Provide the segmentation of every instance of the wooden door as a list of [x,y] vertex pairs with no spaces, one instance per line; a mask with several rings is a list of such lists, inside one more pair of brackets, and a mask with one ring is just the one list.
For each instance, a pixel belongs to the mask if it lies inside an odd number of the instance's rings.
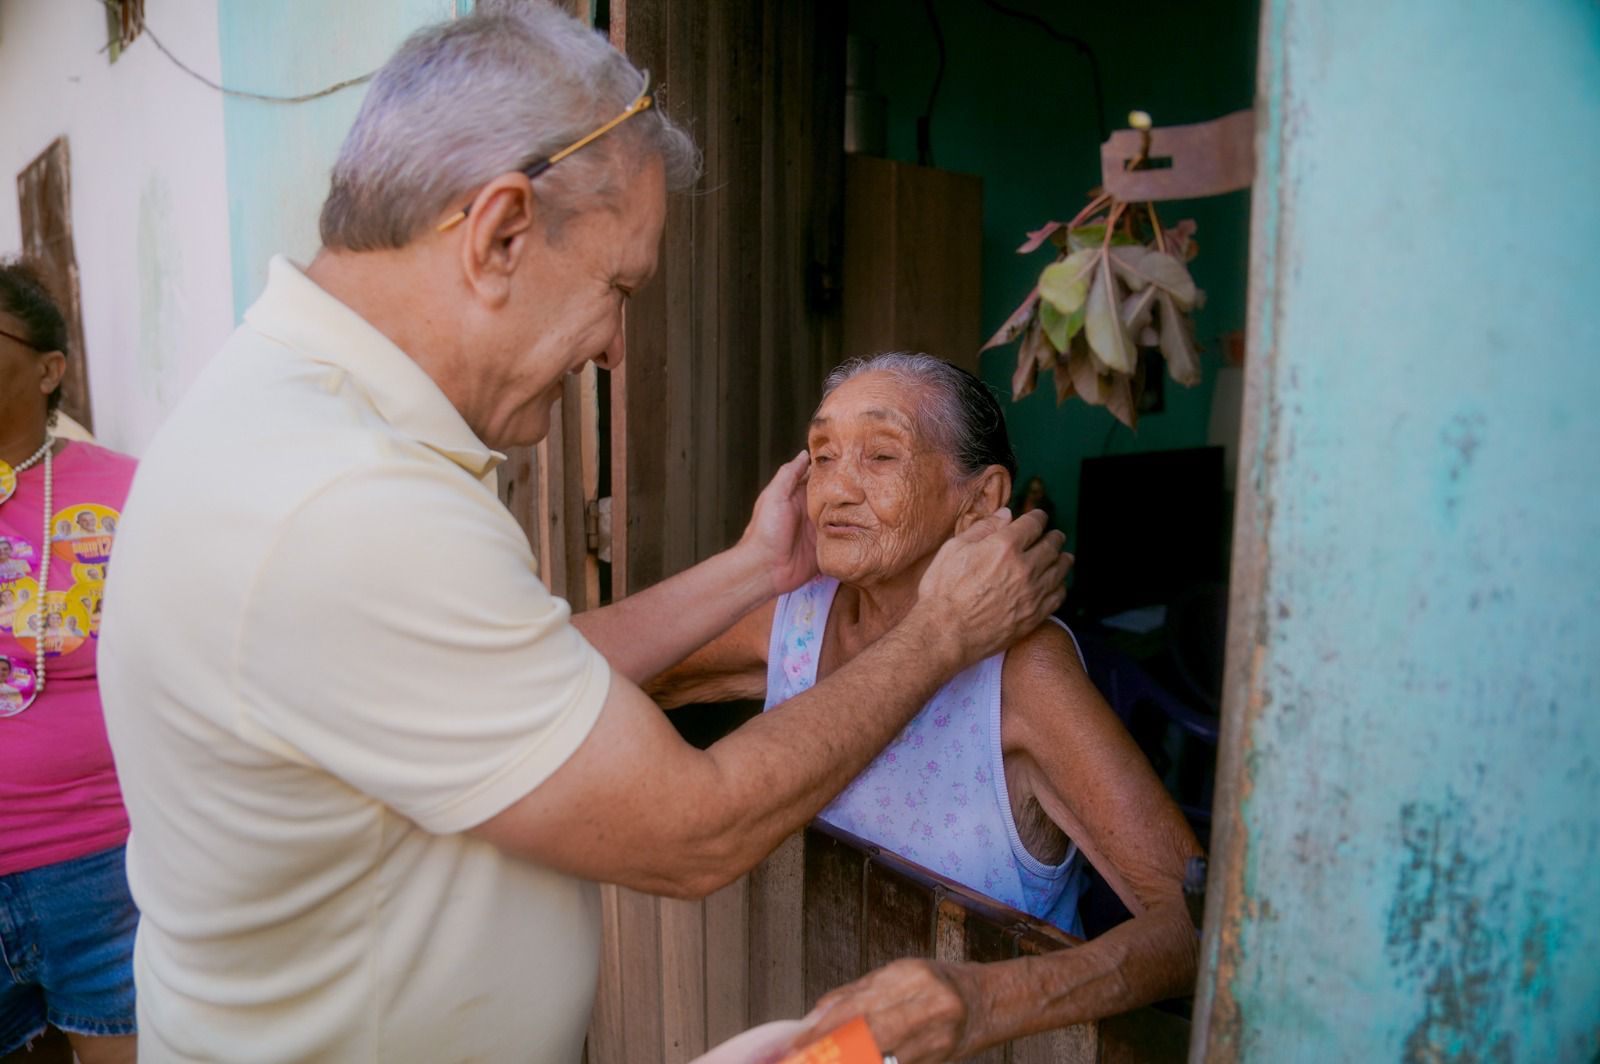
[[[595,9],[614,42],[653,74],[660,104],[690,131],[705,153],[705,176],[692,192],[671,196],[658,276],[627,308],[620,367],[569,378],[546,442],[512,452],[501,477],[501,496],[530,537],[546,584],[580,610],[649,586],[736,542],[762,485],[799,448],[824,375],[838,360],[840,324],[837,302],[842,214],[843,8],[825,0],[613,0]],[[686,1060],[756,1022],[800,1014],[806,1005],[801,978],[801,840],[795,836],[758,869],[704,901],[684,902],[602,887],[605,938],[600,987],[586,1055],[595,1064],[648,1064]]]
[[68,338],[66,373],[63,383],[62,411],[90,431],[93,427],[80,299],[79,274],[72,229],[69,150],[66,137],[57,138],[17,176],[17,183],[24,255],[38,265],[67,322]]
[[[736,542],[756,495],[778,465],[798,451],[825,372],[839,359],[838,285],[842,212],[843,6],[815,0],[611,0],[612,39],[653,76],[667,111],[688,127],[705,154],[705,176],[694,191],[671,198],[658,277],[631,302],[625,327],[626,359],[609,380],[614,588],[620,594],[648,586]],[[757,870],[702,902],[660,899],[614,888],[603,889],[606,947],[588,1057],[596,1064],[682,1061],[754,1023],[803,1011],[800,942],[801,842],[796,836]]]

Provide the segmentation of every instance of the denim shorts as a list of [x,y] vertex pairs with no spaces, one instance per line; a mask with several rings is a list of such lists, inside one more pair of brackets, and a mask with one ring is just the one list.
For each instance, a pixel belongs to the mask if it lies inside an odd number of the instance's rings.
[[122,845],[87,856],[0,877],[0,1058],[29,1042],[50,1024],[71,1033],[95,1036],[128,1035],[136,1032],[132,954],[138,915],[127,886]]

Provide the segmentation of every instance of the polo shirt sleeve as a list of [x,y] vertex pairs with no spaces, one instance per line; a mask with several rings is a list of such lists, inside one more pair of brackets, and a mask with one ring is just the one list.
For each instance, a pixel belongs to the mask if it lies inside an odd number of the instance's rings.
[[494,496],[456,467],[414,461],[347,474],[302,503],[286,522],[249,591],[235,661],[240,736],[285,756],[315,765],[435,833],[455,833],[482,823],[537,787],[577,749],[598,717],[609,687],[610,666],[570,623],[570,608],[538,581],[531,552],[520,529]]

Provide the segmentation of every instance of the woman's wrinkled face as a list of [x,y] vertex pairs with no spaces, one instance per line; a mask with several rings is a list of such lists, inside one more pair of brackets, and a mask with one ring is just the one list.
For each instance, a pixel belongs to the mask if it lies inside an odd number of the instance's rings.
[[917,420],[914,391],[886,373],[868,372],[845,382],[823,401],[807,435],[811,464],[807,488],[808,513],[816,528],[819,570],[848,584],[871,584],[897,576],[935,552],[954,532],[965,501],[954,478],[951,460],[926,439]]

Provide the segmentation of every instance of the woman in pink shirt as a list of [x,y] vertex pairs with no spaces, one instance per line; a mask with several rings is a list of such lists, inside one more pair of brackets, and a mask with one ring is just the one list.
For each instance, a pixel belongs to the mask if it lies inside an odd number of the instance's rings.
[[0,263],[0,946],[7,964],[0,968],[0,1059],[28,1044],[51,1025],[65,1032],[82,1064],[135,1060],[135,1016],[131,957],[137,914],[127,887],[122,854],[129,829],[105,731],[97,685],[96,656],[102,589],[118,518],[134,471],[134,460],[91,444],[58,440],[51,431],[66,363],[67,332],[62,314],[32,270],[20,262]]

